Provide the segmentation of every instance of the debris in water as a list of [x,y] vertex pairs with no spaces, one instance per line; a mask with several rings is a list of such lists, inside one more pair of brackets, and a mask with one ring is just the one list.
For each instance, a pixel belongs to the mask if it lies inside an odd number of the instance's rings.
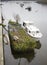
[[3,41],[4,39],[4,43],[8,45],[9,41],[9,38],[7,34],[3,34],[3,39],[4,37]]
[[25,6],[23,5],[25,4],[20,4],[21,7]]
[[31,7],[26,7],[28,8],[24,8],[27,9],[29,11],[31,11]]

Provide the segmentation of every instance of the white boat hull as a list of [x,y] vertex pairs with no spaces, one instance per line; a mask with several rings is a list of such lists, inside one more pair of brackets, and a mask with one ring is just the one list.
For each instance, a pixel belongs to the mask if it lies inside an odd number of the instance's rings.
[[35,38],[41,38],[42,36],[42,34],[41,33],[37,34],[34,34],[34,35],[28,32],[27,32],[29,35]]

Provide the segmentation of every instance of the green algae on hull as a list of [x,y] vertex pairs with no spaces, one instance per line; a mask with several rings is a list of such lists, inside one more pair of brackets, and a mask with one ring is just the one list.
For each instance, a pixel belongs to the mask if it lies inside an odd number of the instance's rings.
[[10,43],[12,48],[16,51],[27,51],[28,49],[28,51],[33,49],[38,47],[36,46],[40,43],[37,43],[35,39],[28,35],[25,29],[22,28],[21,25],[16,22],[17,23],[10,21],[9,22],[9,26],[8,27],[9,33]]

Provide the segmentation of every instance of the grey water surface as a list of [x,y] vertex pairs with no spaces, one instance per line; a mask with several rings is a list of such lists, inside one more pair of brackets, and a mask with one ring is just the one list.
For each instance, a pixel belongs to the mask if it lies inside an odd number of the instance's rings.
[[[24,3],[24,7],[23,8],[22,7],[20,7],[20,3],[22,3],[22,2],[19,2],[18,4],[16,2],[3,2],[3,5],[2,5],[2,13],[5,20],[4,20],[4,24],[6,24],[6,27],[8,29],[8,22],[11,19],[14,20],[14,13],[16,15],[16,14],[19,14],[21,19],[21,23],[22,21],[27,20],[27,21],[31,21],[32,22],[33,21],[34,24],[36,27],[38,27],[43,35],[43,37],[40,39],[41,47],[40,49],[36,49],[32,51],[32,54],[29,54],[29,55],[26,54],[26,55],[24,55],[22,54],[22,55],[15,54],[14,56],[13,51],[11,50],[10,44],[8,43],[8,45],[6,45],[4,44],[4,52],[5,52],[5,65],[47,65],[47,4],[39,4],[33,1],[33,2],[30,2],[30,3]],[[31,11],[30,12],[28,10],[25,10],[26,7],[31,6]],[[31,60],[30,57],[28,57],[29,56],[31,55]],[[4,33],[7,34],[7,32]],[[27,56],[27,57],[26,56]],[[30,61],[29,61],[30,60]]]

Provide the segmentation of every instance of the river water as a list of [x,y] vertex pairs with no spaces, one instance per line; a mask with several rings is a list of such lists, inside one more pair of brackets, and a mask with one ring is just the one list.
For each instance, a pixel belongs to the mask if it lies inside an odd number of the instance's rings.
[[[16,14],[19,14],[21,19],[22,19],[20,20],[21,22],[25,20],[27,20],[32,22],[32,20],[35,26],[38,27],[43,35],[43,37],[40,39],[40,42],[41,42],[41,48],[40,49],[36,49],[34,51],[33,50],[31,56],[33,57],[31,59],[29,58],[29,60],[28,60],[28,58],[27,58],[28,56],[30,56],[30,55],[28,55],[26,54],[26,55],[24,55],[22,54],[22,56],[18,54],[13,54],[13,51],[11,50],[10,43],[8,43],[8,45],[4,44],[4,52],[6,52],[4,53],[5,54],[5,65],[47,65],[47,4],[40,4],[33,1],[29,3],[29,2],[28,3],[24,3],[24,6],[23,7],[20,7],[20,3],[22,3],[22,1],[21,2],[18,2],[16,3],[16,1],[13,2],[13,1],[11,2],[9,1],[9,2],[3,2],[3,5],[2,5],[2,13],[5,20],[4,20],[4,24],[6,24],[6,27],[8,29],[8,22],[10,19],[15,21],[14,17]],[[25,8],[31,6],[31,11],[25,10]],[[7,34],[7,32],[4,33]],[[29,61],[29,60],[31,60]],[[27,56],[27,57],[26,56]]]

